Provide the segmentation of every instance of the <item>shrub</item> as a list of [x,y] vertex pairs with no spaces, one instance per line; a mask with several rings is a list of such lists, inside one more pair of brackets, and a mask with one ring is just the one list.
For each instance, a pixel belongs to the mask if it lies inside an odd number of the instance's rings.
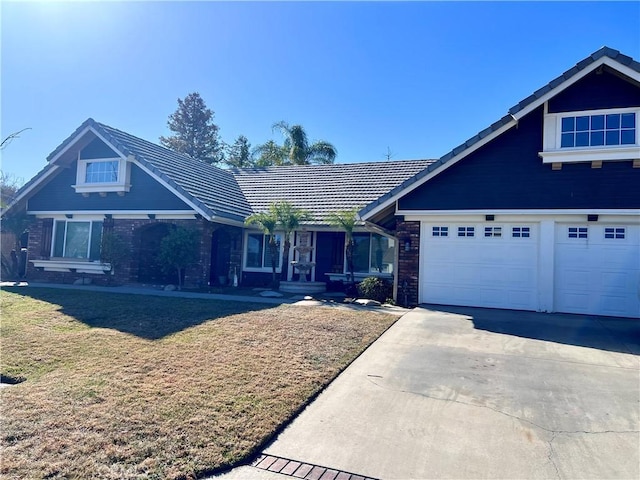
[[358,284],[358,293],[361,297],[378,301],[382,303],[388,298],[393,296],[393,287],[391,283],[380,278],[371,276],[373,277],[368,277]]
[[184,276],[184,271],[188,265],[194,263],[198,260],[199,252],[199,233],[195,230],[178,227],[162,239],[158,257],[163,264],[166,271],[177,270],[178,280],[178,289],[181,290]]

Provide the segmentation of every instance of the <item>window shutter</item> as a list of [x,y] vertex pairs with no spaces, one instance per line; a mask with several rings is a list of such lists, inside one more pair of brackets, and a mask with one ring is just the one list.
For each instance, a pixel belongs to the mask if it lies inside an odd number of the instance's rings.
[[42,230],[40,248],[41,248],[40,253],[41,258],[45,259],[49,259],[51,254],[51,246],[53,231],[53,219],[49,218],[47,219],[43,219],[42,224]]
[[90,260],[100,260],[101,252],[102,229],[103,225],[103,221],[93,221],[92,224],[90,244],[90,249],[89,256]]
[[53,254],[54,257],[63,257],[64,238],[65,234],[65,229],[66,221],[56,221],[54,225],[55,225],[54,239]]

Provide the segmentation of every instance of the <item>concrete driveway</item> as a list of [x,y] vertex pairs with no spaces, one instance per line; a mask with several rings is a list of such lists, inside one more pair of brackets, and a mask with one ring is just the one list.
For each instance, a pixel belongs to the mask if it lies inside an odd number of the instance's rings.
[[498,478],[503,479],[525,478],[640,479],[640,321],[634,320],[495,310],[433,307],[416,309],[404,316],[346,370],[265,451],[252,467],[242,467],[222,477],[286,479],[278,470],[294,477],[341,479],[368,477],[386,479]]

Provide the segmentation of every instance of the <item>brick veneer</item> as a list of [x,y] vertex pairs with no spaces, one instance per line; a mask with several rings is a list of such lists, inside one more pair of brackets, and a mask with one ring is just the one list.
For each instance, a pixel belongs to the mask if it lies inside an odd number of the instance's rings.
[[[184,285],[188,287],[202,287],[208,284],[210,272],[211,240],[212,232],[218,226],[202,219],[184,220],[128,219],[105,219],[104,226],[104,231],[111,231],[122,239],[124,243],[131,246],[131,253],[128,260],[118,267],[113,275],[89,274],[66,272],[53,272],[39,271],[30,262],[28,266],[27,277],[33,281],[43,281],[55,283],[70,283],[80,278],[91,278],[93,283],[100,284],[123,284],[137,282],[137,274],[139,265],[141,232],[145,227],[160,223],[166,223],[185,228],[193,228],[200,232],[199,259],[197,263],[186,268]],[[41,240],[45,222],[50,222],[52,219],[36,219],[30,228],[29,243],[29,260],[49,258],[42,253]]]
[[[420,222],[416,221],[398,221],[396,231],[396,235],[399,240],[398,269],[398,279],[397,302],[401,305],[409,307],[415,307],[418,303],[419,267],[420,243]],[[407,238],[410,242],[410,246],[409,251],[405,250],[405,245]]]

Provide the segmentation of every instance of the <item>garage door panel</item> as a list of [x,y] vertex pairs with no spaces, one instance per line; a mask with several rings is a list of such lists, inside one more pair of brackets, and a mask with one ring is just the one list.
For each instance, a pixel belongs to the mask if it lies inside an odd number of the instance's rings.
[[630,285],[632,276],[625,272],[618,272],[612,271],[610,272],[603,272],[600,278],[600,287],[604,292],[611,291],[624,291]]
[[640,226],[623,226],[625,238],[605,238],[605,225],[579,225],[588,231],[588,239],[568,238],[568,225],[558,224],[556,228],[554,291],[554,309],[561,312],[636,317],[640,317],[640,301],[638,289],[640,288]]
[[[529,225],[531,234],[530,238],[512,238],[510,226],[502,224],[502,237],[484,237],[484,224],[466,225],[475,227],[476,237],[431,237],[432,224],[423,225],[421,265],[421,302],[428,303],[536,310],[537,256],[537,242],[535,238],[536,225]],[[458,226],[450,225],[449,232],[456,234]]]

